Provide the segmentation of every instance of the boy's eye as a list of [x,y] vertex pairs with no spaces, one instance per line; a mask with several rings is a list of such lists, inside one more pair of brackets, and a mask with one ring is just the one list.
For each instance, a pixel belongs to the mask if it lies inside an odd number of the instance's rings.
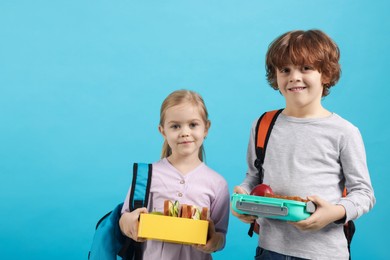
[[307,66],[303,66],[302,70],[304,71],[313,70],[313,67],[309,66],[305,65]]
[[290,71],[289,68],[285,67],[286,68],[281,68],[280,71],[280,73],[288,73]]
[[173,124],[175,125],[171,125],[170,128],[174,129],[178,129],[181,127],[177,124]]

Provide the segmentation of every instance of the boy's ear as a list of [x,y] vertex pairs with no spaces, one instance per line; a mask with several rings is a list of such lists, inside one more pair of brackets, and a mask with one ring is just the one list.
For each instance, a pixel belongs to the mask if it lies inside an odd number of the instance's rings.
[[323,74],[322,73],[322,78],[321,79],[323,87],[324,86],[329,84],[330,82],[330,78],[326,76]]

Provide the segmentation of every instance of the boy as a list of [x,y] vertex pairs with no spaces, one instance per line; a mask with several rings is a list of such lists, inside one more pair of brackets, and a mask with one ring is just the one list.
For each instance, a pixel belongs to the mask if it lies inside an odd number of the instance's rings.
[[[271,86],[285,97],[285,108],[275,122],[268,144],[264,164],[263,162],[264,183],[270,185],[274,193],[281,195],[306,197],[317,205],[317,209],[308,219],[297,222],[288,222],[263,218],[256,219],[260,225],[259,242],[256,252],[256,259],[306,259],[348,259],[349,255],[346,238],[343,232],[343,224],[350,220],[356,219],[371,209],[376,202],[367,167],[364,145],[359,130],[349,122],[322,106],[321,99],[329,94],[329,89],[336,84],[340,76],[339,49],[330,37],[318,30],[286,32],[270,44],[266,57],[267,79]],[[254,164],[256,158],[255,149],[255,122],[252,127],[247,156],[248,171],[242,184],[234,188],[235,193],[249,193],[259,180],[258,172]],[[233,214],[246,223],[251,223],[256,217],[238,214],[232,210]],[[341,197],[345,186],[348,191],[347,197]]]

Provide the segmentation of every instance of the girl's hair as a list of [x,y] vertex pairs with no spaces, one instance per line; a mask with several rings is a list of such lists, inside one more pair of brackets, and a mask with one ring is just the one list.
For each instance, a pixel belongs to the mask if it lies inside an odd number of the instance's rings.
[[[173,92],[166,97],[161,106],[160,113],[160,121],[159,126],[163,127],[165,120],[166,113],[167,109],[171,108],[171,107],[185,103],[189,103],[193,105],[198,107],[201,116],[205,124],[206,130],[208,130],[211,124],[208,118],[208,112],[203,99],[199,94],[195,92],[190,90],[186,90],[182,89],[183,90],[178,90]],[[165,139],[162,148],[161,158],[165,158],[172,154],[172,151]],[[200,147],[198,156],[202,162],[205,157],[205,153],[204,148],[202,143],[201,149]]]
[[276,90],[278,89],[276,77],[276,69],[291,64],[303,66],[304,65],[311,65],[322,74],[322,78],[324,86],[322,96],[328,96],[330,87],[334,86],[340,78],[341,70],[339,62],[340,56],[340,52],[338,47],[334,41],[327,35],[323,32],[319,30],[308,30],[306,31],[298,30],[288,32],[275,39],[269,46],[266,56],[266,74],[269,84]]

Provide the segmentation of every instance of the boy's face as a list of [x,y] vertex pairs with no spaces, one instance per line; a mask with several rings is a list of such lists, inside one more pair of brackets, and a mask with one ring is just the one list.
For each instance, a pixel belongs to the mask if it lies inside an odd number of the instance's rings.
[[302,107],[316,109],[321,107],[321,101],[323,90],[323,86],[322,75],[319,71],[314,68],[309,66],[292,65],[288,65],[281,68],[277,68],[276,72],[278,87],[280,91],[286,99],[286,107],[297,109],[302,108]]

